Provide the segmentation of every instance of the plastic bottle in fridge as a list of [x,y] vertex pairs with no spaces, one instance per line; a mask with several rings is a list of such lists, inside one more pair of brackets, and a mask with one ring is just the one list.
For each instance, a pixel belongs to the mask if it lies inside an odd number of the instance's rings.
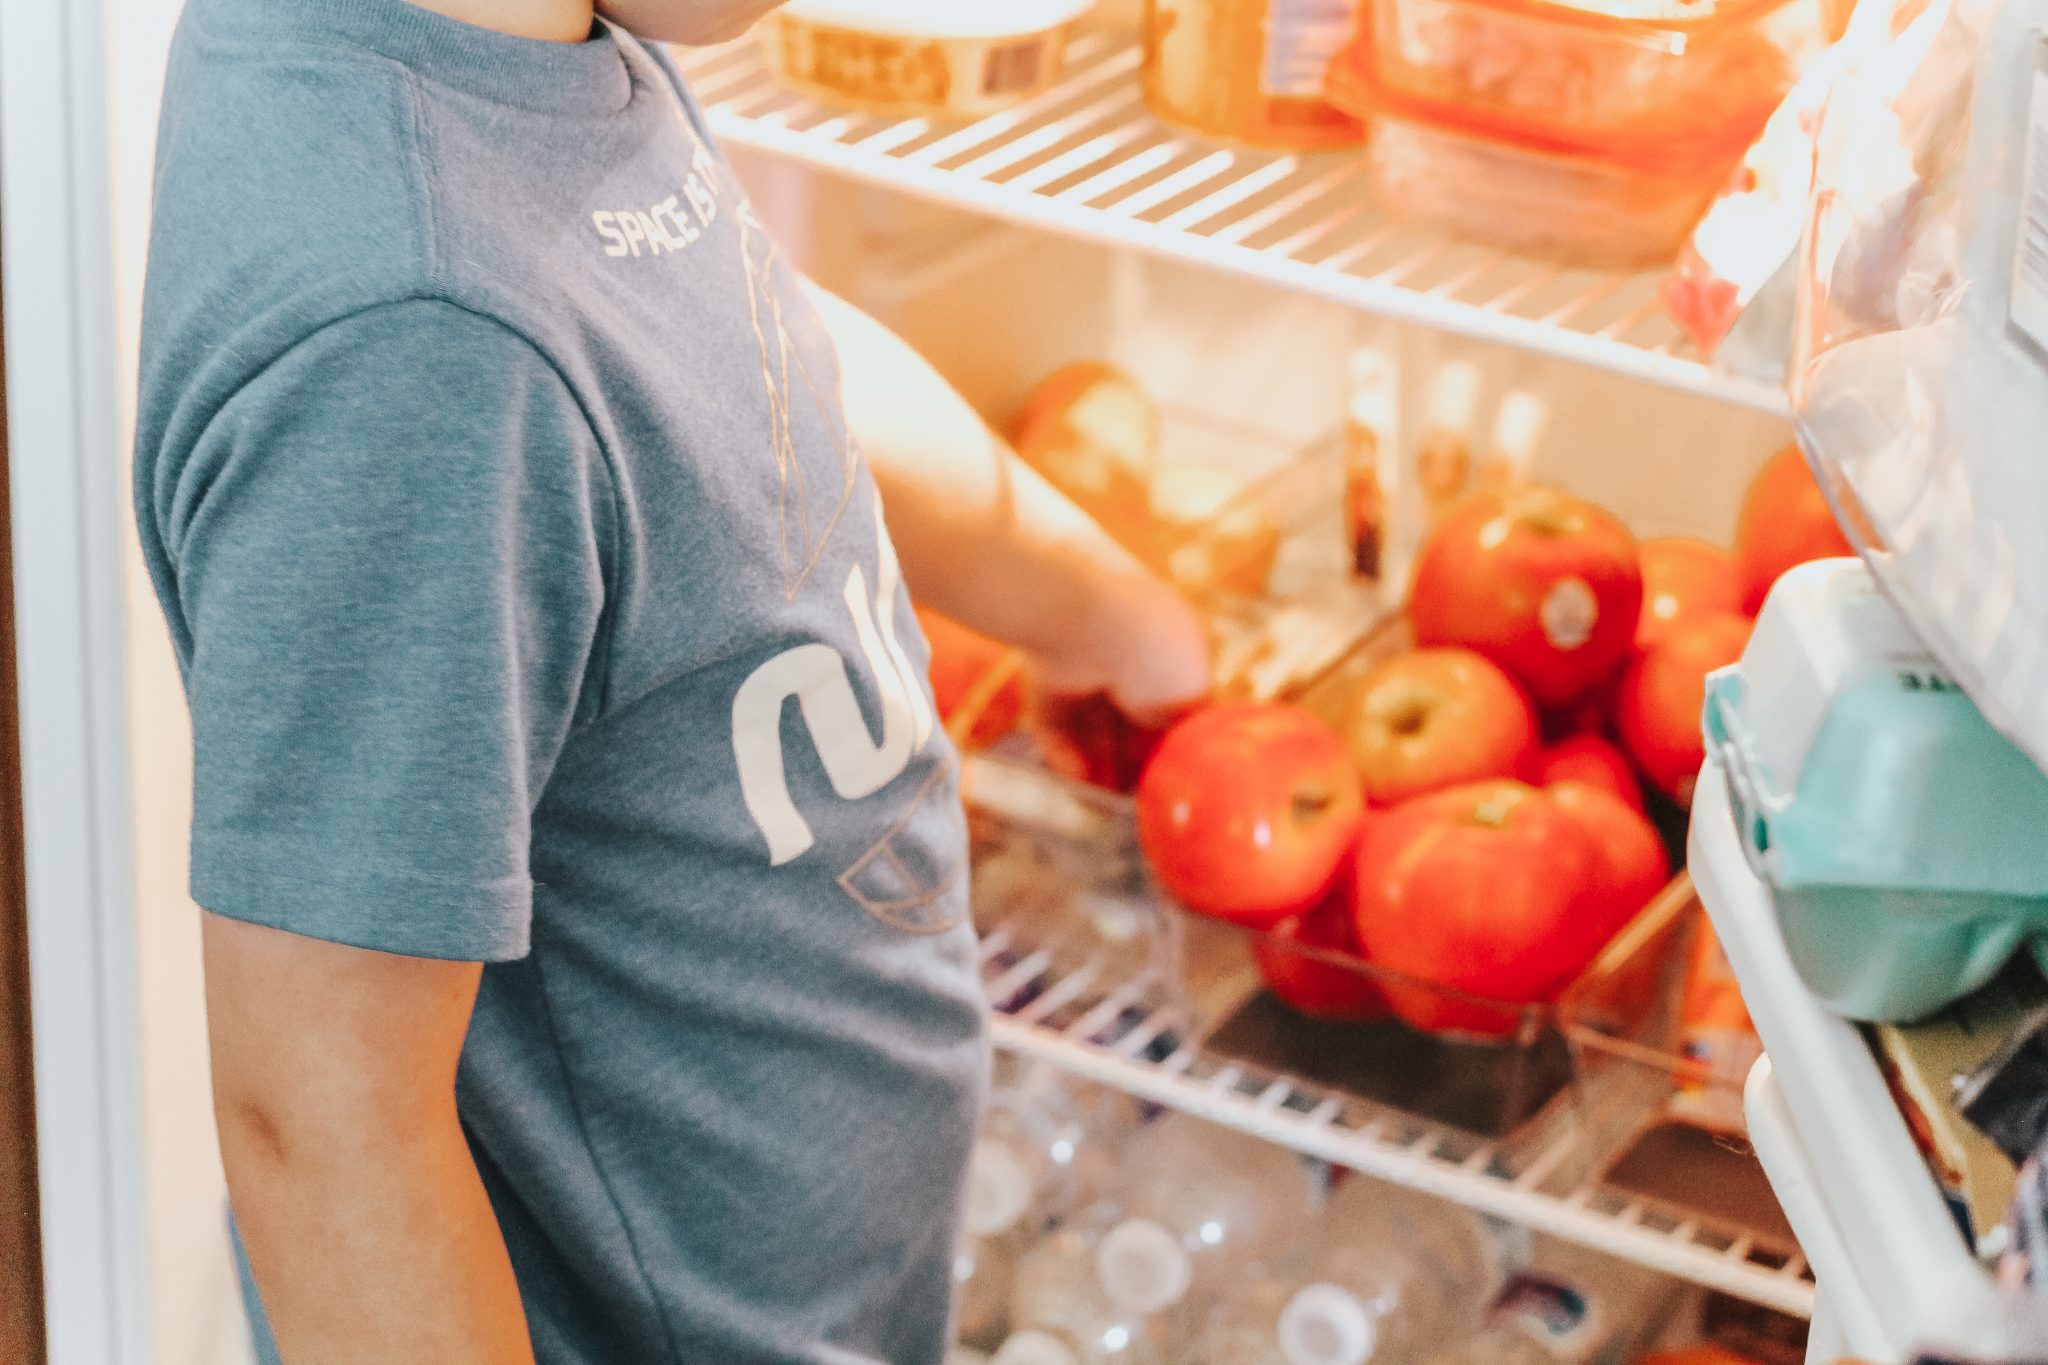
[[1162,1286],[1117,1261],[1111,1236],[1124,1221],[1119,1209],[1104,1203],[1063,1221],[1022,1256],[1017,1266],[1009,1306],[1010,1336],[994,1354],[997,1365],[1116,1365],[1163,1365],[1168,1333],[1155,1308]]
[[1397,424],[1400,375],[1394,358],[1382,350],[1360,347],[1349,356],[1347,413],[1343,433],[1346,489],[1344,503],[1347,542],[1351,550],[1353,574],[1375,584],[1386,578],[1400,580],[1388,542],[1398,503]]
[[1008,1339],[989,1361],[989,1365],[1094,1365],[1098,1362],[1123,1365],[1127,1362],[1153,1365],[1168,1358],[1149,1345],[1094,1350],[1073,1344],[1057,1334],[1032,1329],[1019,1332]]
[[998,1232],[1013,1224],[1049,1219],[1109,1195],[1119,1180],[1124,1147],[1140,1125],[1135,1103],[1126,1095],[1103,1086],[1077,1081],[1048,1063],[999,1056],[980,1129],[968,1194],[968,1222],[986,1232]]
[[1280,1268],[1313,1224],[1318,1192],[1309,1164],[1283,1147],[1182,1114],[1168,1114],[1134,1133],[1126,1147],[1119,1197],[1125,1215],[1107,1231],[1102,1250],[1103,1269],[1118,1281],[1122,1296],[1149,1312],[1177,1313],[1191,1293],[1204,1300],[1237,1283],[1256,1268]]
[[1207,1365],[1290,1365],[1280,1339],[1280,1321],[1289,1302],[1302,1286],[1297,1281],[1259,1276],[1247,1280],[1211,1308],[1187,1357]]
[[1529,1268],[1514,1276],[1499,1296],[1483,1330],[1438,1355],[1432,1365],[1617,1365],[1633,1356],[1673,1288],[1654,1272],[1564,1243],[1543,1243]]
[[1198,1358],[1224,1365],[1413,1365],[1431,1355],[1443,1342],[1462,1339],[1478,1328],[1503,1281],[1507,1254],[1504,1236],[1470,1210],[1355,1175],[1339,1185],[1325,1208],[1308,1272],[1292,1285],[1269,1282],[1249,1285],[1222,1299],[1210,1317]]
[[1418,434],[1415,461],[1415,481],[1420,492],[1425,521],[1432,523],[1466,491],[1472,470],[1474,429],[1481,377],[1478,368],[1470,362],[1459,360],[1446,363],[1431,377],[1425,405],[1423,424]]
[[1004,1337],[1012,1277],[1017,1257],[1054,1220],[1103,1190],[1128,1121],[1117,1096],[1077,1087],[1041,1065],[1026,1065],[998,1072],[969,1168],[961,1241],[954,1260],[957,1332],[962,1343],[979,1348],[992,1347]]
[[1542,398],[1533,392],[1517,389],[1503,397],[1496,417],[1491,442],[1479,465],[1475,482],[1481,490],[1495,491],[1521,487],[1528,483],[1548,418],[1547,406]]

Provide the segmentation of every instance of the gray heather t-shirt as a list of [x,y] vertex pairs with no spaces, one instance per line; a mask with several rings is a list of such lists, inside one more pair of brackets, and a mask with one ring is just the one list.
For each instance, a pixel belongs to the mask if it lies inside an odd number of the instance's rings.
[[919,636],[863,457],[844,426],[836,358],[790,267],[775,254],[666,60],[608,27],[580,45],[514,40],[390,0],[191,0],[178,33],[163,110],[142,359],[136,494],[142,542],[183,668],[197,737],[192,893],[211,912],[390,953],[489,962],[463,1059],[458,1105],[508,1242],[541,1361],[935,1365],[942,1357],[957,1199],[986,1067],[952,751],[934,721]]

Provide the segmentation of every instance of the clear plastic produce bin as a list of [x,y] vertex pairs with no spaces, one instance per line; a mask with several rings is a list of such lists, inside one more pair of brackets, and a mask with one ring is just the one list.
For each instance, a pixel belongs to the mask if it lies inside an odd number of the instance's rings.
[[[1334,435],[1293,446],[1266,433],[1168,411],[1161,458],[1153,477],[1153,522],[1136,535],[1126,529],[1118,538],[1186,595],[1208,625],[1219,696],[1243,700],[1268,700],[1289,694],[1328,669],[1374,629],[1389,607],[1388,590],[1353,574],[1342,509],[1346,487],[1342,448]],[[1057,765],[1070,775],[1087,774],[1111,787],[1127,789],[1134,783],[1147,741],[1106,704],[1062,708],[1073,752]],[[1000,704],[1024,666],[1014,651],[988,667],[947,716],[947,729],[958,741],[973,736],[986,708]],[[1031,754],[1033,745],[1019,736],[1003,748],[1011,756]]]
[[[1093,1011],[1092,1041],[1116,1038],[1134,1017],[1158,1018],[1163,1004],[1173,1023],[1147,1040],[1145,1053],[1156,1060],[1189,1048],[1263,1074],[1285,1075],[1384,1109],[1392,1122],[1404,1115],[1467,1133],[1515,1159],[1548,1143],[1564,1125],[1591,1125],[1610,1140],[1587,1145],[1605,1151],[1643,1123],[1671,1085],[1646,1083],[1643,1059],[1667,1044],[1681,919],[1671,891],[1659,896],[1557,1000],[1532,1005],[1494,1001],[1390,972],[1355,957],[1179,911],[1154,884],[1138,850],[1132,799],[1066,780],[1016,760],[984,755],[970,761],[965,783],[974,840],[974,913],[989,947],[984,972],[995,1008],[1062,1032]],[[1313,972],[1325,994],[1382,1000],[1389,989],[1491,1021],[1502,1036],[1481,1040],[1423,1034],[1384,1012],[1357,1018],[1314,1018],[1287,1005],[1268,984],[1275,970],[1297,977]],[[1140,986],[1125,1008],[1102,1008],[1117,983]],[[1681,877],[1676,900],[1689,904]]]
[[1392,603],[1380,586],[1355,578],[1344,523],[1345,470],[1340,440],[1334,433],[1296,444],[1262,431],[1171,410],[1164,412],[1161,458],[1153,475],[1154,538],[1144,556],[1189,597],[1209,621],[1221,691],[1230,696],[1266,699],[1281,695],[1324,670],[1370,630]]
[[[1605,1087],[1634,1097],[1633,1125],[1621,1133],[1602,1177],[1610,1187],[1630,1191],[1671,1211],[1715,1224],[1754,1243],[1758,1254],[1786,1263],[1801,1250],[1745,1128],[1744,1082],[1760,1045],[1697,1047],[1699,1020],[1687,1017],[1689,977],[1699,936],[1710,931],[1690,876],[1682,873],[1610,946],[1600,965],[1563,1000],[1561,1014],[1578,1076],[1600,1078]],[[1653,952],[1644,949],[1652,938],[1662,939]]]

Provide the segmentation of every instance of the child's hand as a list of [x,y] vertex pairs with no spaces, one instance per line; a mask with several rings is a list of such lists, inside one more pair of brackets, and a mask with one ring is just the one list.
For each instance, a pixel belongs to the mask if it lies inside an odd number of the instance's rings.
[[1105,693],[1123,712],[1144,727],[1162,727],[1209,696],[1213,686],[1208,635],[1200,618],[1179,594],[1150,575],[1133,574],[1105,584],[1096,610],[1077,623],[1055,651],[1040,650],[1032,659],[1039,688],[1054,696],[1080,697]]

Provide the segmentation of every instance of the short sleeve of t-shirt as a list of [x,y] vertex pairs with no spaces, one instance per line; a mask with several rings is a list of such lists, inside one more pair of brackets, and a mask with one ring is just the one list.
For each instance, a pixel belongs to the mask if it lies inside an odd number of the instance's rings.
[[191,892],[205,910],[322,939],[412,956],[487,962],[525,953],[531,920],[530,829],[534,804],[570,730],[596,701],[595,645],[604,604],[610,488],[601,454],[572,392],[535,347],[500,323],[445,302],[392,302],[327,325],[270,365],[222,407],[185,463],[176,496],[160,511],[177,602],[191,646],[186,679],[196,740]]

